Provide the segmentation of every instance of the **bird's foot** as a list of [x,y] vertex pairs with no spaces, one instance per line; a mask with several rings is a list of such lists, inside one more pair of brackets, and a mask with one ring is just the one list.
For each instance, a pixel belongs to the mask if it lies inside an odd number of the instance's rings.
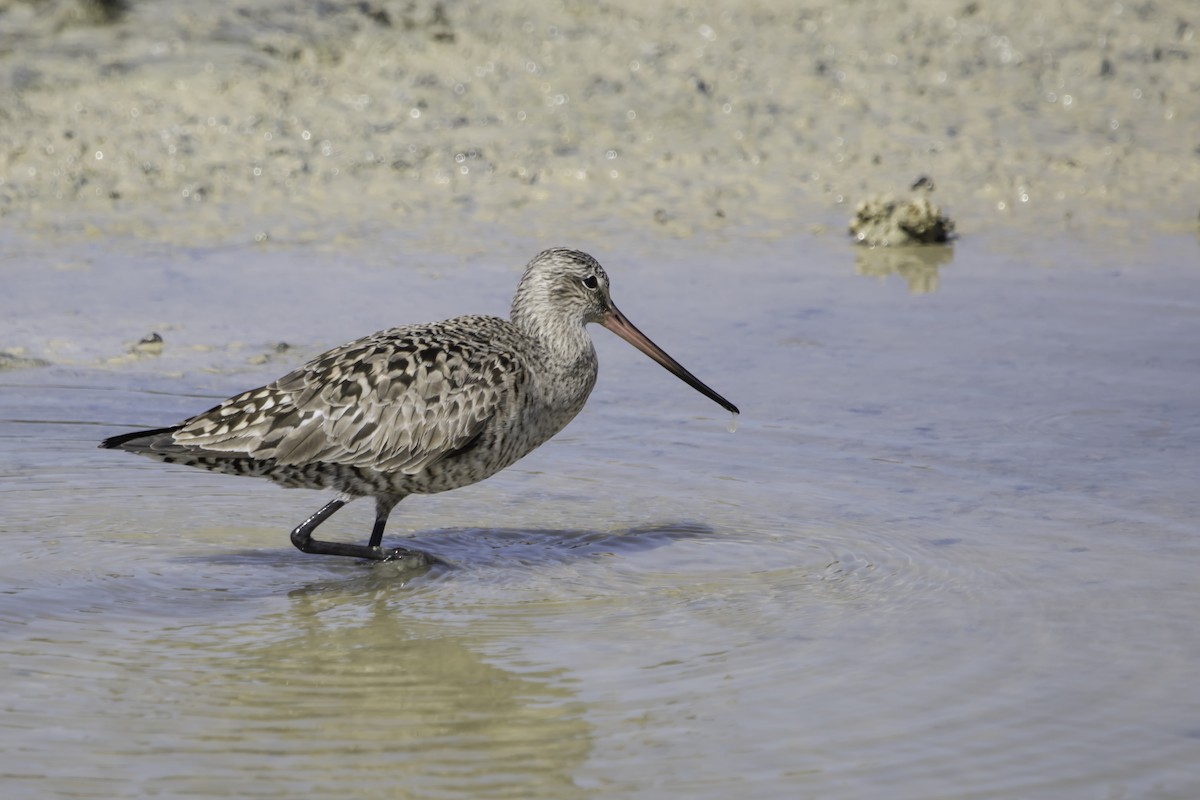
[[391,548],[386,548],[379,546],[369,548],[371,560],[386,562],[399,563],[406,567],[413,568],[421,568],[437,564],[443,563],[440,559],[433,555],[425,552],[401,547]]

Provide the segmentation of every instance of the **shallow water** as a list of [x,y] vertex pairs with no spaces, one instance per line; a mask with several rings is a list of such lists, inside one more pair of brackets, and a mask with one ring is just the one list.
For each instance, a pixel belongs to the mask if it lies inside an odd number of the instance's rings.
[[[389,529],[448,562],[423,574],[299,554],[285,533],[327,498],[96,450],[99,438],[133,426],[167,424],[282,371],[314,352],[377,327],[465,311],[503,312],[523,254],[468,262],[413,254],[395,269],[380,252],[349,256],[272,249],[181,254],[91,251],[15,259],[21,304],[5,299],[5,332],[52,365],[0,372],[0,489],[6,557],[0,567],[0,768],[6,796],[513,797],[1192,797],[1200,790],[1200,638],[1196,626],[1200,469],[1200,313],[1190,239],[1157,239],[1151,251],[1080,258],[1070,241],[1019,254],[1002,244],[961,243],[916,284],[880,276],[876,257],[820,238],[656,257],[599,253],[613,277],[615,301],[655,340],[744,410],[733,435],[721,410],[600,329],[601,380],[588,408],[561,436],[497,478],[443,496],[406,499]],[[359,502],[329,523],[345,537],[365,537],[372,509]],[[164,332],[161,356],[123,357],[124,349],[152,328]],[[27,333],[48,320],[53,336]]]

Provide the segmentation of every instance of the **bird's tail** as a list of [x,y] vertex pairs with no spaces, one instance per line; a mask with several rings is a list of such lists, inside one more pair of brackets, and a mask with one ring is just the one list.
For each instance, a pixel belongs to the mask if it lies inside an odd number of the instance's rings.
[[173,435],[182,425],[162,428],[136,431],[110,437],[101,441],[100,448],[120,449],[163,462],[194,467],[223,474],[264,477],[281,486],[289,488],[338,488],[350,481],[363,481],[362,476],[356,468],[345,465],[327,465],[322,469],[312,470],[310,465],[280,465],[269,459],[256,459],[245,453],[220,452],[175,442]]
[[170,427],[136,431],[109,437],[103,440],[99,446],[106,449],[122,449],[132,452],[148,452],[159,448],[163,445],[171,442],[171,435],[182,427],[178,425]]

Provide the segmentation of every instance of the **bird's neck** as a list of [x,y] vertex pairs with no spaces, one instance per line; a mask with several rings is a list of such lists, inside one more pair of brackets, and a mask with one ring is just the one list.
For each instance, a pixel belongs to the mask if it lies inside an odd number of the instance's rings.
[[569,369],[582,360],[595,360],[595,353],[592,339],[581,322],[558,315],[525,311],[519,314],[515,309],[510,321],[514,326],[535,341],[551,366]]
[[556,365],[567,368],[582,360],[595,359],[595,353],[591,338],[582,320],[563,313],[549,297],[538,296],[543,287],[522,285],[514,299],[510,315],[512,324],[540,345],[547,358]]

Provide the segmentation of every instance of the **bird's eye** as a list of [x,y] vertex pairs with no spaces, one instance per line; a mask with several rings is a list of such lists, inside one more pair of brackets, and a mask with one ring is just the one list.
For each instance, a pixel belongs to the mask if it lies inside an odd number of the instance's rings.
[[598,282],[597,278],[593,275],[589,275],[582,280],[583,285],[587,288],[591,290],[598,288]]

